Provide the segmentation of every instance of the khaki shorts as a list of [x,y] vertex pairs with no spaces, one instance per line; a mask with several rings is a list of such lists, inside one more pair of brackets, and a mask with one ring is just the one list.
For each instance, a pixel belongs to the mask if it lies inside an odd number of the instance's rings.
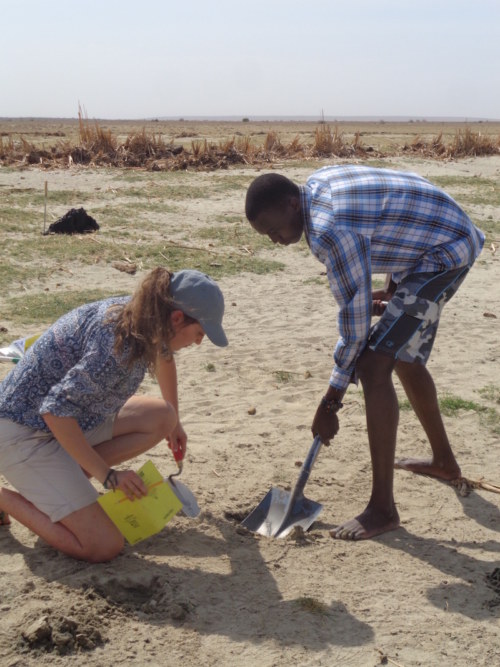
[[[55,522],[59,521],[70,514],[95,502],[99,494],[76,461],[66,452],[52,434],[30,428],[6,419],[0,419],[0,473],[19,493]],[[112,435],[115,416],[111,416],[100,425],[85,434],[87,440],[93,446],[110,439]]]

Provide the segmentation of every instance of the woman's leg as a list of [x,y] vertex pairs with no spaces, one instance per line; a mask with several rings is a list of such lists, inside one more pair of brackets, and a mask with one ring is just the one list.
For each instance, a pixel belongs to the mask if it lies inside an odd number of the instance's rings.
[[152,448],[171,433],[177,423],[177,415],[173,407],[163,399],[144,396],[133,396],[125,404],[115,419],[112,438],[93,447],[111,467],[131,459]]
[[70,514],[58,522],[52,522],[48,516],[17,492],[0,487],[0,507],[18,521],[40,537],[51,546],[69,556],[94,563],[108,561],[115,557],[123,549],[124,540],[121,534],[108,517],[97,502]]
[[[0,487],[0,511],[11,516],[31,530],[53,547],[72,557],[93,562],[100,562],[112,559],[121,551],[125,540],[97,502],[91,504],[68,515],[59,521],[55,522],[19,493]],[[96,450],[111,467],[132,458],[148,450],[170,434],[177,422],[177,416],[173,407],[162,399],[143,396],[136,396],[129,399],[115,419],[112,438],[95,446]]]

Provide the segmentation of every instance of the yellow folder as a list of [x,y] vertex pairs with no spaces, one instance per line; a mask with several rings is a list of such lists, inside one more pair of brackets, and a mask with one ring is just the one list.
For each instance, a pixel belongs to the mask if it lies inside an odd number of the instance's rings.
[[137,472],[148,488],[148,494],[140,499],[136,498],[131,502],[121,490],[110,491],[100,497],[98,501],[106,513],[131,545],[159,532],[182,508],[182,504],[151,461],[147,461]]

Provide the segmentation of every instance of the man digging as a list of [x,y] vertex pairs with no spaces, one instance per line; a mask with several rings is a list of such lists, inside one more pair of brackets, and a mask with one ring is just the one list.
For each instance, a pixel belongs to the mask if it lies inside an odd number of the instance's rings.
[[[297,243],[304,234],[311,252],[325,265],[331,290],[339,308],[338,323],[340,336],[334,351],[334,365],[328,388],[317,409],[312,424],[312,431],[327,445],[339,430],[338,414],[349,382],[361,382],[365,400],[368,437],[372,464],[372,492],[366,508],[358,515],[331,531],[332,537],[351,540],[367,539],[398,527],[400,523],[393,495],[393,473],[399,410],[391,373],[395,370],[430,443],[433,458],[426,460],[405,459],[396,462],[396,467],[444,480],[457,479],[461,473],[448,439],[440,412],[434,382],[426,367],[436,334],[442,309],[459,287],[483,247],[484,235],[449,195],[416,174],[354,165],[343,165],[323,168],[313,173],[304,185],[298,186],[283,175],[273,173],[261,175],[252,182],[246,196],[246,215],[253,228],[276,243],[286,245]],[[372,291],[372,276],[375,272],[389,274],[385,289]],[[373,327],[370,322],[373,314],[382,316]]]

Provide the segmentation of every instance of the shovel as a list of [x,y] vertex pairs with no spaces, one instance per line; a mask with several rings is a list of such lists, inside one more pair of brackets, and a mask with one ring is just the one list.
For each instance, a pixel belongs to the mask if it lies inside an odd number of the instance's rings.
[[307,531],[319,514],[323,505],[308,499],[303,495],[304,487],[309,477],[310,472],[322,445],[320,438],[316,435],[301,469],[298,480],[292,493],[283,490],[273,486],[260,503],[244,520],[241,525],[251,531],[269,537],[285,537],[296,527],[300,527],[303,531]]
[[177,463],[178,469],[176,473],[172,473],[168,478],[164,479],[182,504],[182,512],[189,518],[195,518],[201,513],[195,497],[188,487],[184,484],[177,480],[172,479],[181,474],[183,467],[183,452],[179,449],[174,452],[174,457]]

